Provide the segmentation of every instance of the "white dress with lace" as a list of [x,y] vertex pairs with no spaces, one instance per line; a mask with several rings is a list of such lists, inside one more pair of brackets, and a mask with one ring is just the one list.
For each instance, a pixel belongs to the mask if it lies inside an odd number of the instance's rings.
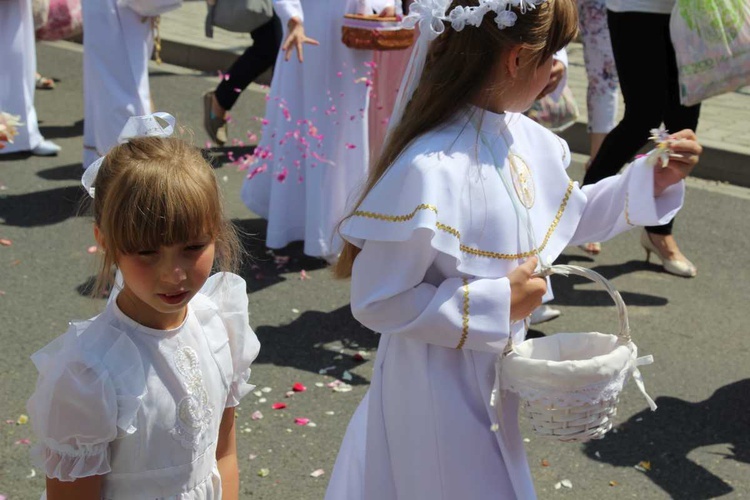
[[49,477],[67,481],[94,475],[103,475],[102,499],[221,499],[221,482],[215,457],[220,423],[225,408],[235,406],[254,386],[248,383],[251,364],[259,352],[259,343],[248,323],[248,304],[244,279],[233,274],[221,273],[211,277],[188,305],[188,313],[182,325],[172,330],[155,330],[140,325],[121,312],[112,299],[102,314],[88,321],[73,323],[67,332],[33,355],[32,359],[39,371],[37,386],[28,403],[28,410],[38,441],[32,452],[36,464]]

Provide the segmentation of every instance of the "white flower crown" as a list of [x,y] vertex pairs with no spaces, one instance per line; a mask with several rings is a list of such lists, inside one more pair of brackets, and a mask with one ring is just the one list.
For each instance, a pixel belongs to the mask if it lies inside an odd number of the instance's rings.
[[478,27],[487,13],[492,12],[496,13],[495,22],[500,30],[514,25],[517,19],[517,14],[510,9],[516,7],[523,13],[533,9],[549,0],[479,0],[478,6],[457,6],[448,13],[446,12],[450,1],[442,0],[415,0],[410,6],[408,15],[404,17],[403,22],[406,27],[412,28],[419,23],[420,32],[431,40],[442,34],[445,28],[445,22],[449,22],[454,31],[462,31],[466,25]]

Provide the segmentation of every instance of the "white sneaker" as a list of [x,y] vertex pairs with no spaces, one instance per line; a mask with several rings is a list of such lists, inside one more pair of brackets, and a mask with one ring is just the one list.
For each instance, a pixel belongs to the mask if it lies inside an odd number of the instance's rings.
[[43,140],[42,142],[33,149],[31,151],[32,154],[38,156],[52,156],[56,154],[61,151],[61,147],[51,141],[47,140]]
[[547,305],[542,305],[535,309],[532,313],[529,318],[532,325],[543,323],[555,319],[561,315],[561,311],[553,308]]

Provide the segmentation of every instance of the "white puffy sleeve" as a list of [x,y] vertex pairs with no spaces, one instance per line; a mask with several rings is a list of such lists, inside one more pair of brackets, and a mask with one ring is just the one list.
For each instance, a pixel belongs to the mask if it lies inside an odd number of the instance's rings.
[[260,344],[249,323],[248,300],[245,281],[239,276],[232,273],[218,273],[210,278],[219,282],[216,292],[212,293],[212,298],[218,307],[218,313],[223,323],[227,333],[232,365],[232,373],[229,383],[229,390],[226,407],[236,407],[244,396],[254,389],[254,385],[249,383],[252,362],[256,359],[260,349]]
[[354,262],[351,289],[351,306],[354,317],[368,328],[383,334],[395,334],[448,348],[501,352],[507,343],[510,332],[510,287],[508,278],[449,278],[436,285],[423,281],[427,272],[439,252],[431,245],[432,233],[425,229],[417,229],[407,241],[382,241],[366,240]]
[[586,197],[586,204],[578,226],[570,244],[576,245],[591,241],[605,241],[620,233],[637,226],[653,226],[665,224],[671,220],[682,207],[685,192],[684,181],[671,186],[657,197],[654,196],[654,167],[646,163],[646,157],[638,158],[620,174],[608,177],[594,184],[584,186],[580,189]]
[[48,477],[68,481],[90,476],[110,473],[109,454],[109,443],[117,437],[117,425],[118,403],[114,385],[106,370],[82,360],[62,355],[59,364],[49,359],[45,366],[35,362],[40,369],[40,373],[35,390],[28,402],[27,407],[32,425],[38,441],[31,453],[36,464]]
[[304,22],[304,15],[302,6],[300,0],[273,0],[273,6],[276,13],[281,20],[284,27],[285,27],[291,18],[296,17]]

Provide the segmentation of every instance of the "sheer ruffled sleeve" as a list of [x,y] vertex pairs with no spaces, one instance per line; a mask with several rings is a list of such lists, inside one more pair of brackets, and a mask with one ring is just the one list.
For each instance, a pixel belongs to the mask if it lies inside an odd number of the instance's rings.
[[[58,346],[52,345],[32,357],[40,372],[36,388],[27,405],[31,423],[38,440],[32,451],[32,456],[37,466],[49,477],[71,482],[76,479],[110,472],[109,455],[109,443],[117,437],[117,398],[114,385],[108,373],[101,366],[87,361],[81,356],[71,356],[59,351],[55,357],[50,351]],[[60,343],[66,340],[61,338]]]
[[138,350],[127,335],[108,324],[106,312],[92,322],[74,323],[67,332],[34,354],[32,360],[39,372],[36,388],[26,406],[38,441],[32,450],[32,457],[36,464],[47,476],[64,481],[72,481],[79,478],[110,473],[109,443],[118,437],[134,433],[136,429],[137,417],[146,388],[143,367]]
[[240,276],[230,273],[219,273],[209,278],[204,288],[205,294],[215,306],[227,333],[229,350],[231,354],[232,372],[229,378],[229,391],[225,407],[237,406],[242,398],[255,388],[249,381],[251,374],[251,365],[259,353],[260,344],[254,332],[249,324],[248,301],[245,281]]

